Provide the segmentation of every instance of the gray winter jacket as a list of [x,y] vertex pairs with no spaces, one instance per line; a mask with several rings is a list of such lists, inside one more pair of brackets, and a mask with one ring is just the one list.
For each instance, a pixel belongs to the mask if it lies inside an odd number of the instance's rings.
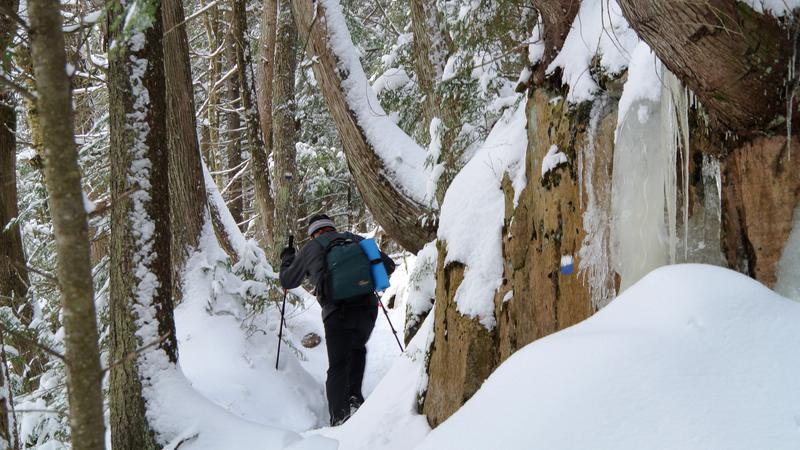
[[[325,252],[323,246],[316,239],[312,239],[295,255],[295,251],[283,251],[279,278],[282,286],[286,289],[291,289],[299,286],[307,275],[315,288],[313,292],[322,306],[322,313],[323,321],[341,307],[342,303],[335,304],[328,301],[324,298],[322,286],[325,265],[324,264]],[[377,306],[377,297],[372,293],[361,299],[348,300],[345,307]],[[321,236],[334,238],[331,234],[337,235],[346,238],[350,238],[358,242],[365,238],[349,232],[340,233],[333,231],[328,231]],[[395,268],[395,264],[390,257],[381,251],[381,257],[387,273],[391,275]]]

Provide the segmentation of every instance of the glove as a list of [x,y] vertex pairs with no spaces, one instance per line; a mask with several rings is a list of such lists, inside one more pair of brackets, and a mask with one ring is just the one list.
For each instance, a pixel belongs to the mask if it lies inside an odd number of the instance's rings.
[[283,261],[287,259],[293,259],[295,255],[296,252],[294,247],[292,246],[287,246],[281,251],[280,255],[280,259]]

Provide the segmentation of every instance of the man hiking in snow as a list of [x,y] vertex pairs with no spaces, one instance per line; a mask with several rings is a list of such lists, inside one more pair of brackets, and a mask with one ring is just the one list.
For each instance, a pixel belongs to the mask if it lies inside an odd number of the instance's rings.
[[[321,214],[309,218],[308,234],[311,239],[297,255],[293,247],[285,247],[281,253],[280,282],[284,289],[291,289],[299,286],[307,275],[315,288],[314,293],[321,304],[329,366],[327,373],[326,389],[332,426],[340,425],[349,418],[364,401],[361,390],[366,360],[366,344],[374,327],[378,312],[378,298],[374,291],[363,292],[364,289],[372,289],[365,279],[371,277],[368,271],[369,261],[359,256],[360,248],[357,244],[364,238],[348,232],[337,233],[333,221],[327,215]],[[381,252],[381,259],[388,274],[394,272],[395,264],[385,253]],[[367,272],[364,273],[363,259],[367,261]]]

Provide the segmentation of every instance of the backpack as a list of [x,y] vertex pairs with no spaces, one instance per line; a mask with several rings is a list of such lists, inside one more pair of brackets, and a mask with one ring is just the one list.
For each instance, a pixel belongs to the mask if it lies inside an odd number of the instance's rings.
[[323,280],[324,298],[328,301],[335,303],[350,299],[356,298],[373,293],[375,288],[371,273],[371,264],[367,256],[352,235],[342,234],[337,233],[331,237],[320,236],[315,239],[324,249],[324,269]]

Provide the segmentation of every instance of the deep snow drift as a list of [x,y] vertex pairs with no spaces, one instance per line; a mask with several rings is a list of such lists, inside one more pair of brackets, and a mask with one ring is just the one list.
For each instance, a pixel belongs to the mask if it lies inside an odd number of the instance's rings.
[[800,305],[778,295],[752,279],[726,269],[704,265],[676,265],[654,270],[590,319],[524,347],[501,365],[469,402],[425,439],[420,449],[681,449],[800,449]]

